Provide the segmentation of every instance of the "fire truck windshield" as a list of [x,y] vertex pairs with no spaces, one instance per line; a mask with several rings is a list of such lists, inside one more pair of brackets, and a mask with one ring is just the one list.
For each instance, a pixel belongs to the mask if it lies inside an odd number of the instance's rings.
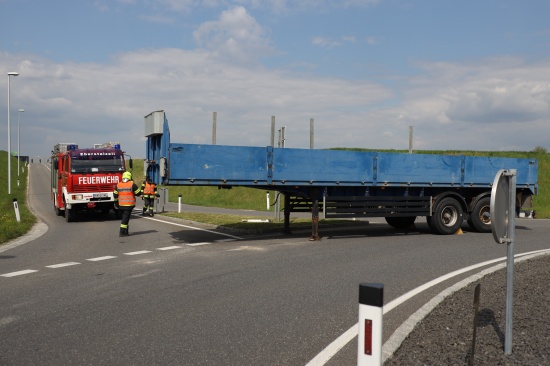
[[124,165],[123,155],[118,153],[88,152],[75,152],[70,154],[71,156],[71,172],[76,173],[112,172],[121,172],[125,170]]

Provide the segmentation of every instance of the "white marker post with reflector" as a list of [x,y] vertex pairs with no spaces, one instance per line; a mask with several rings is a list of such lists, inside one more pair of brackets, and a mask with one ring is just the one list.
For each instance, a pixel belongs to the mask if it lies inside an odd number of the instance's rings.
[[357,366],[377,366],[381,365],[382,359],[382,332],[383,310],[383,284],[377,283],[362,283],[359,289],[359,313],[358,354]]

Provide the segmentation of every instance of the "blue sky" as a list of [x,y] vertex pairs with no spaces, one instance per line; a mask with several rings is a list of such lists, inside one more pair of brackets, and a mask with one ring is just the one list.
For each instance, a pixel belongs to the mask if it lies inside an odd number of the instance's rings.
[[21,75],[11,79],[11,112],[12,150],[17,150],[17,120],[21,121],[21,155],[47,156],[56,142],[75,142],[82,146],[116,140],[134,157],[145,157],[144,116],[155,110],[165,110],[170,123],[172,142],[211,143],[212,113],[217,111],[217,144],[263,146],[270,142],[271,115],[276,117],[276,127],[286,126],[286,147],[309,148],[309,119],[315,119],[315,148],[358,147],[381,149],[408,149],[409,125],[414,127],[414,149],[503,150],[531,150],[538,146],[550,148],[550,30],[548,1],[487,1],[307,0],[296,1],[228,0],[63,0],[0,0],[0,70],[6,86],[0,88],[0,150],[7,150],[7,72],[16,71]]

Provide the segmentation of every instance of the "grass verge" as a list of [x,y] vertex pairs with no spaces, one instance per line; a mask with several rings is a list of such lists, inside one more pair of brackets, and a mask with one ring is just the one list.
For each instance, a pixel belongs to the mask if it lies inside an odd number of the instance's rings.
[[[19,163],[21,171],[18,177],[17,172],[17,158],[12,156],[10,161],[11,167],[11,196],[8,192],[8,166],[8,154],[4,151],[0,151],[0,176],[6,178],[2,180],[6,184],[2,184],[2,192],[0,192],[0,244],[9,241],[25,234],[30,230],[36,221],[36,219],[28,207],[27,200],[27,184],[28,170],[26,165]],[[20,222],[17,221],[16,212],[14,205],[14,199],[16,199],[20,217]],[[19,178],[19,185],[16,183]]]

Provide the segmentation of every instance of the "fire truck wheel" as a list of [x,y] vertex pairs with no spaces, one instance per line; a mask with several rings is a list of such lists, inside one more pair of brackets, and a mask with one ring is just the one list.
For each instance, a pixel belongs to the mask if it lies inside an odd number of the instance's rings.
[[70,209],[66,208],[65,211],[65,216],[66,222],[72,222],[76,221],[75,209]]
[[63,214],[63,211],[58,208],[55,204],[54,202],[54,211],[57,216],[63,216],[64,212]]

